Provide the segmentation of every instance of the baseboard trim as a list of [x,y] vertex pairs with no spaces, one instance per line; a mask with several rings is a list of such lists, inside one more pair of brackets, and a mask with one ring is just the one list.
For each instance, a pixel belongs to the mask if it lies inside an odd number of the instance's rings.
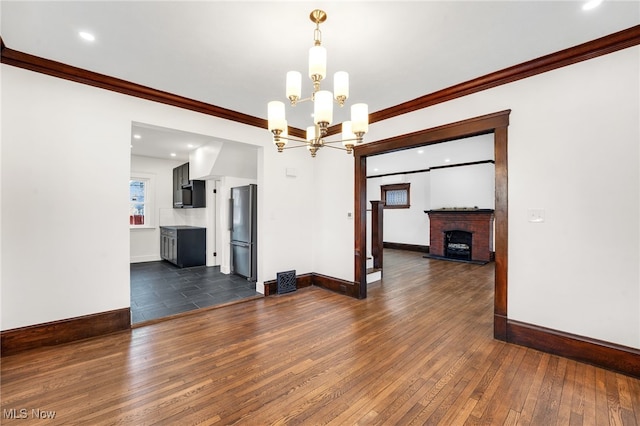
[[[296,288],[298,289],[311,286],[312,284],[312,276],[311,272],[306,274],[296,275]],[[277,289],[277,280],[269,280],[264,282],[264,295],[265,297],[278,294]]]
[[163,259],[158,255],[159,256],[153,255],[145,255],[143,256],[134,256],[130,258],[130,263],[142,263],[149,262],[160,261]]
[[640,379],[640,350],[616,344],[589,338],[512,320],[507,320],[506,341],[512,343],[568,358],[618,372]]
[[412,251],[424,253],[429,253],[429,246],[427,245],[408,244],[404,243],[387,242],[383,242],[383,248],[395,249],[408,251]]
[[313,285],[352,297],[359,298],[358,289],[354,282],[349,281],[314,273],[313,276]]
[[[315,286],[327,289],[339,293],[347,295],[351,297],[358,298],[358,292],[355,283],[349,281],[314,273],[296,275],[296,288],[298,289],[311,286]],[[277,280],[264,281],[264,293],[265,297],[277,294]]]
[[131,329],[131,320],[130,307],[46,323],[33,325],[0,332],[0,351],[2,357],[15,354],[40,347],[57,345],[87,338],[100,336],[120,331]]

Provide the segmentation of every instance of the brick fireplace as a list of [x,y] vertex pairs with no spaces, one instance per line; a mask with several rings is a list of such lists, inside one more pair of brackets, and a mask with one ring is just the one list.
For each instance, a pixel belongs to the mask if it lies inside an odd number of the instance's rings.
[[459,209],[447,209],[427,210],[430,222],[430,244],[428,257],[444,259],[486,263],[493,260],[493,232],[494,210],[490,209],[463,208]]

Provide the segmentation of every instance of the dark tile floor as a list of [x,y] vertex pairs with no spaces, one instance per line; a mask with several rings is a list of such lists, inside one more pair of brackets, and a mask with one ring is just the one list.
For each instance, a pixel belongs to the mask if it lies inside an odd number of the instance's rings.
[[186,268],[179,268],[166,261],[135,263],[130,265],[131,301],[131,311],[133,324],[176,314],[201,308],[224,304],[249,298],[262,297],[262,294],[255,291],[255,284],[239,276],[222,274],[218,266],[214,267],[201,266]]

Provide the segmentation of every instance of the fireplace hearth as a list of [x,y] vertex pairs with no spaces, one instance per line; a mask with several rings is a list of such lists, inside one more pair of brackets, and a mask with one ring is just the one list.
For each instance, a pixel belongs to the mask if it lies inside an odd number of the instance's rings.
[[466,208],[458,209],[443,209],[424,211],[429,215],[430,225],[430,252],[426,257],[439,259],[477,263],[487,263],[493,260],[493,232],[494,210],[488,209]]

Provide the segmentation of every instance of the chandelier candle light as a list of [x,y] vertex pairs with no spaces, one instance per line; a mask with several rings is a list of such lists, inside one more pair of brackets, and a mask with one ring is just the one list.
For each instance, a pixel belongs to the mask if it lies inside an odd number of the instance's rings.
[[324,138],[333,120],[333,105],[334,99],[342,108],[349,95],[349,76],[347,72],[341,71],[336,72],[334,76],[334,93],[320,88],[321,82],[326,76],[326,68],[327,54],[326,50],[321,44],[321,37],[320,24],[326,20],[327,16],[324,11],[316,9],[310,13],[310,18],[316,25],[314,32],[314,46],[309,49],[309,70],[308,74],[313,83],[313,92],[309,98],[301,99],[301,73],[297,71],[289,71],[286,76],[286,95],[292,106],[304,101],[311,100],[314,105],[314,126],[307,127],[306,140],[297,139],[287,135],[287,122],[285,116],[285,106],[283,102],[277,101],[268,102],[268,130],[273,133],[273,140],[279,152],[284,151],[287,141],[301,142],[305,144],[288,147],[293,148],[306,146],[310,152],[312,157],[316,156],[317,151],[324,146],[346,150],[347,154],[352,153],[354,145],[362,142],[364,134],[368,131],[368,104],[360,103],[351,106],[351,121],[345,121],[342,125],[342,136],[341,140],[344,148],[335,147],[330,145],[341,141],[325,141]]

